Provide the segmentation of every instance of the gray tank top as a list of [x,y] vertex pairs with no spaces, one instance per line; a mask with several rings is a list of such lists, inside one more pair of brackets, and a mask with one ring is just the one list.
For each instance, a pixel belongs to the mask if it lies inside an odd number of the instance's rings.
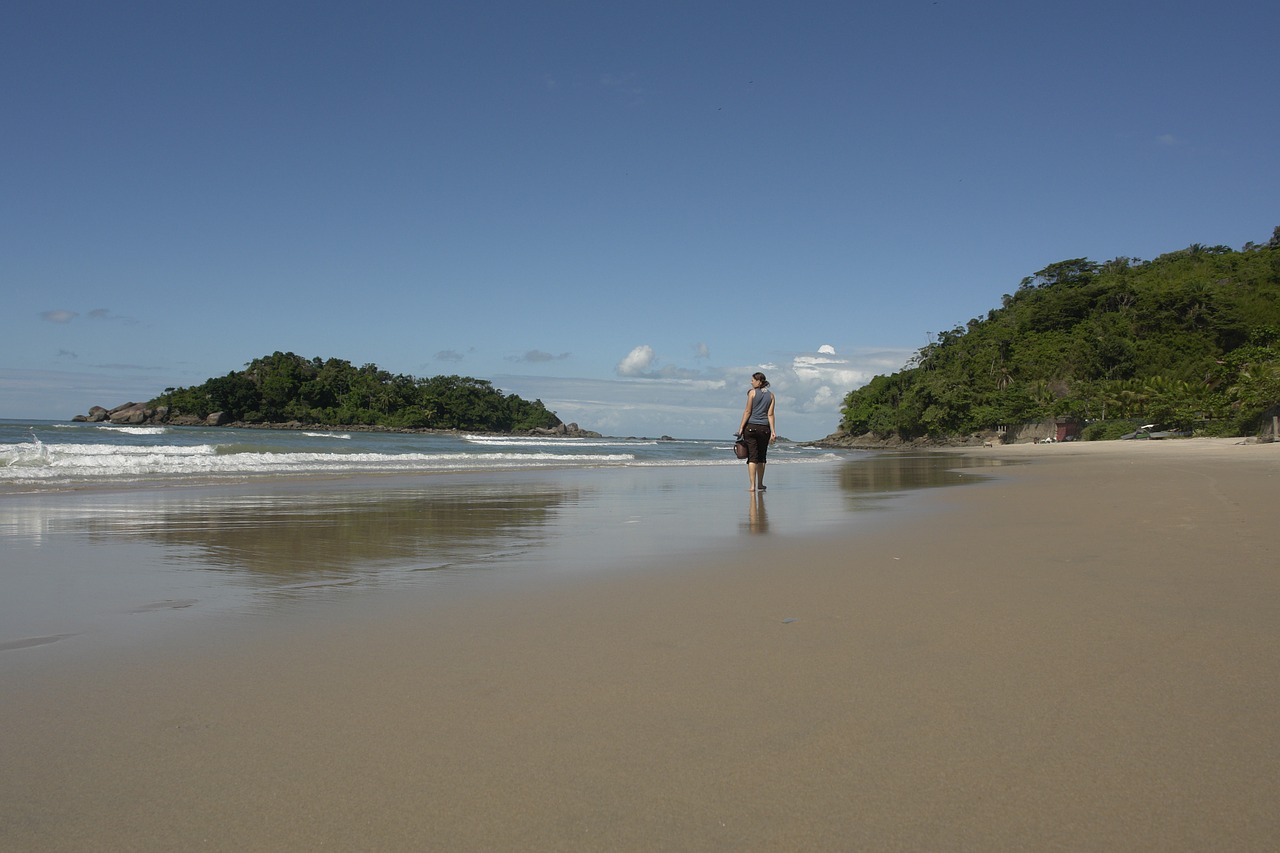
[[772,392],[764,388],[755,389],[755,395],[753,399],[751,413],[747,423],[754,424],[768,425],[768,415],[769,407],[773,400]]

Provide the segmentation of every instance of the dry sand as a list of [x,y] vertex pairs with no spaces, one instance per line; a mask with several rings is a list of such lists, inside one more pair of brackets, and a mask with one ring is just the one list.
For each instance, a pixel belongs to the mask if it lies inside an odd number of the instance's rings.
[[645,572],[556,578],[514,591],[474,590],[443,599],[319,613],[245,630],[235,619],[210,642],[46,668],[34,648],[7,653],[0,724],[0,848],[7,850],[1093,850],[1275,850],[1280,844],[1280,572],[1277,565],[1280,446],[1190,440],[997,448],[974,452],[1035,463],[1004,468],[993,484],[929,492],[919,512],[868,533],[801,542],[756,537],[750,551]]

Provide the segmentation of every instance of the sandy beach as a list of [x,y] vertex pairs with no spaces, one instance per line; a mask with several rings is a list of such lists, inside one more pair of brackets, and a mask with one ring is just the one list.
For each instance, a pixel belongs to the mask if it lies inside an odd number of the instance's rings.
[[1161,850],[1274,850],[1280,842],[1280,525],[1280,447],[1223,439],[990,447],[967,454],[1012,462],[982,485],[922,492],[911,513],[807,537],[742,536],[723,551],[626,571],[553,573],[536,583],[462,585],[430,598],[395,595],[319,603],[274,620],[214,619],[175,642],[55,657],[51,647],[0,652],[0,850]]

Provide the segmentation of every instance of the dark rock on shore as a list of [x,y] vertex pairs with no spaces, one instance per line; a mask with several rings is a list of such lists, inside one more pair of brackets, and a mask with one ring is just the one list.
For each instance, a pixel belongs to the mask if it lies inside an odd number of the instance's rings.
[[803,443],[805,446],[870,450],[904,450],[938,448],[995,447],[1012,444],[1036,443],[1053,434],[1053,421],[1029,424],[1002,432],[993,430],[979,433],[941,437],[927,437],[905,440],[897,436],[881,437],[871,433],[856,436],[838,431],[822,439]]
[[224,413],[214,413],[203,419],[187,415],[171,415],[169,407],[163,406],[152,408],[143,403],[130,402],[108,409],[99,406],[92,406],[87,415],[77,415],[70,419],[74,422],[102,423],[107,422],[112,424],[125,425],[161,424],[170,425],[220,425],[226,422]]
[[830,448],[838,448],[868,450],[902,450],[920,448],[983,446],[990,446],[993,442],[992,436],[983,435],[961,436],[953,436],[945,438],[924,438],[905,440],[897,436],[881,437],[871,433],[856,436],[848,433],[836,432],[822,439],[802,443],[806,446]]
[[581,429],[577,423],[560,423],[554,428],[537,428],[529,430],[529,434],[562,437],[599,438],[603,435],[595,431]]

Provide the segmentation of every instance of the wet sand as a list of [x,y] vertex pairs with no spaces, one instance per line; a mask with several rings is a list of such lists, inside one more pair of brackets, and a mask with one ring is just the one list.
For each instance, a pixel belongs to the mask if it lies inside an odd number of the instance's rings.
[[396,595],[321,601],[271,619],[215,618],[164,646],[56,657],[57,644],[3,653],[0,850],[304,849],[505,850],[1080,850],[1272,850],[1280,839],[1280,571],[1277,566],[1280,446],[1190,441],[1002,447],[972,453],[1031,464],[1001,467],[994,483],[921,493],[915,511],[817,536],[739,537],[748,546],[628,571],[565,572],[522,584],[459,584],[433,596]]

